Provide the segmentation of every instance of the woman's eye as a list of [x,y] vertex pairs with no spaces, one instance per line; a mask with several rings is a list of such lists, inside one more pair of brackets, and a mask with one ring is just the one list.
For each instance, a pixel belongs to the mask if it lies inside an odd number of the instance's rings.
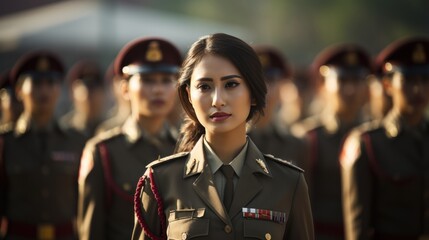
[[203,91],[211,89],[209,88],[211,87],[207,84],[198,84],[196,88]]
[[230,81],[232,82],[227,82],[225,85],[226,88],[233,88],[239,85],[239,83],[234,81]]

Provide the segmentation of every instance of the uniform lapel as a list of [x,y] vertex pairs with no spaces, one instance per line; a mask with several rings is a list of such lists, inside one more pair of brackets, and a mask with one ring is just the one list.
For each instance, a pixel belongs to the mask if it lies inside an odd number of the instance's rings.
[[236,187],[231,208],[229,213],[231,218],[232,218],[242,210],[242,207],[244,207],[262,190],[263,186],[259,179],[257,179],[261,177],[261,174],[266,176],[271,177],[271,174],[268,168],[264,158],[261,152],[257,148],[253,142],[249,138],[249,142],[248,149],[246,155],[246,159],[243,167],[242,172]]
[[213,176],[209,166],[204,157],[203,144],[203,140],[201,137],[191,152],[187,163],[185,169],[184,178],[197,174],[199,175],[193,184],[193,188],[197,194],[217,216],[226,224],[231,225],[231,222],[224,208],[221,200],[219,196],[213,180]]

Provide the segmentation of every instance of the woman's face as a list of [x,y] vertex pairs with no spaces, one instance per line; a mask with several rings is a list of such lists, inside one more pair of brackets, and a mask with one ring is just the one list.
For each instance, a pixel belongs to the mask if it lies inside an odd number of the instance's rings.
[[174,105],[174,101],[176,98],[176,90],[177,76],[176,74],[160,73],[151,73],[149,74],[135,74],[129,79],[128,88],[128,96],[130,100],[132,113],[147,117],[166,117],[172,109]]
[[413,114],[421,114],[425,109],[429,102],[429,76],[421,76],[417,75],[413,76],[405,76],[400,73],[395,73],[391,81],[387,80],[384,82],[388,94],[391,95],[393,102],[395,108],[399,109],[402,113]]
[[202,59],[195,67],[191,76],[190,85],[187,89],[189,98],[199,122],[204,126],[206,133],[225,133],[237,130],[245,131],[246,125],[246,119],[248,118],[251,107],[251,94],[245,80],[237,69],[230,61],[225,58],[214,55],[205,55]]
[[60,95],[61,90],[60,87],[60,79],[48,76],[43,78],[37,79],[33,78],[29,76],[23,80],[22,86],[18,88],[18,95],[21,99],[24,107],[26,111],[30,111],[36,114],[47,114],[49,115],[53,113],[55,109],[57,101]]

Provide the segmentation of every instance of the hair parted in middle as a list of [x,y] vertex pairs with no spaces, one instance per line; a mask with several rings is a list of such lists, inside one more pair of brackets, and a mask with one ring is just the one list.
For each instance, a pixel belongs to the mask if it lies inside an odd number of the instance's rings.
[[222,33],[217,33],[202,37],[193,44],[188,52],[187,56],[183,63],[178,84],[178,92],[179,98],[184,109],[188,116],[183,123],[178,148],[175,152],[190,151],[201,136],[205,133],[205,129],[198,120],[192,105],[189,101],[187,89],[190,85],[191,78],[194,69],[204,56],[211,55],[222,57],[228,60],[236,67],[243,77],[250,91],[250,95],[252,100],[252,104],[247,121],[249,121],[258,114],[263,116],[263,110],[265,106],[265,101],[267,92],[267,88],[263,76],[262,67],[257,55],[251,46],[240,39],[230,35]]

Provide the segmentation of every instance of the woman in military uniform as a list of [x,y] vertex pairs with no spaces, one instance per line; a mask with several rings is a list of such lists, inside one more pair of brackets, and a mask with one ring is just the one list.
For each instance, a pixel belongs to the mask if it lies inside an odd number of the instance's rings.
[[386,92],[392,97],[393,107],[384,119],[366,124],[354,130],[346,140],[341,155],[343,203],[346,239],[390,239],[425,240],[429,239],[429,122],[423,115],[429,103],[429,38],[410,38],[397,41],[385,48],[379,55],[377,59],[377,67],[383,74],[383,82]]
[[131,115],[123,125],[102,133],[89,141],[84,151],[79,179],[79,203],[78,212],[79,234],[81,240],[130,239],[134,224],[133,211],[133,196],[137,182],[146,165],[159,156],[166,156],[173,153],[176,143],[176,135],[167,124],[167,117],[173,106],[176,95],[177,74],[181,64],[181,55],[175,46],[166,40],[157,38],[143,38],[131,42],[122,49],[115,60],[115,75],[122,77],[123,96],[129,99],[131,104]]
[[240,39],[224,34],[215,34],[203,37],[193,44],[184,63],[179,82],[179,97],[184,108],[189,117],[182,128],[182,135],[177,154],[151,163],[143,177],[139,181],[135,197],[136,222],[132,239],[244,239],[248,238],[269,239],[313,239],[313,226],[307,187],[302,170],[287,162],[269,155],[262,154],[252,140],[246,136],[246,125],[249,120],[262,113],[265,102],[266,89],[259,60],[253,49]]
[[23,111],[13,128],[0,135],[0,217],[4,217],[7,221],[6,232],[6,239],[62,239],[66,240],[76,239],[76,228],[77,178],[81,153],[84,145],[84,137],[74,130],[65,128],[54,118],[54,111],[59,98],[64,69],[62,62],[56,55],[48,51],[35,51],[24,55],[17,62],[11,72],[11,78],[16,87],[18,97],[23,105]]

